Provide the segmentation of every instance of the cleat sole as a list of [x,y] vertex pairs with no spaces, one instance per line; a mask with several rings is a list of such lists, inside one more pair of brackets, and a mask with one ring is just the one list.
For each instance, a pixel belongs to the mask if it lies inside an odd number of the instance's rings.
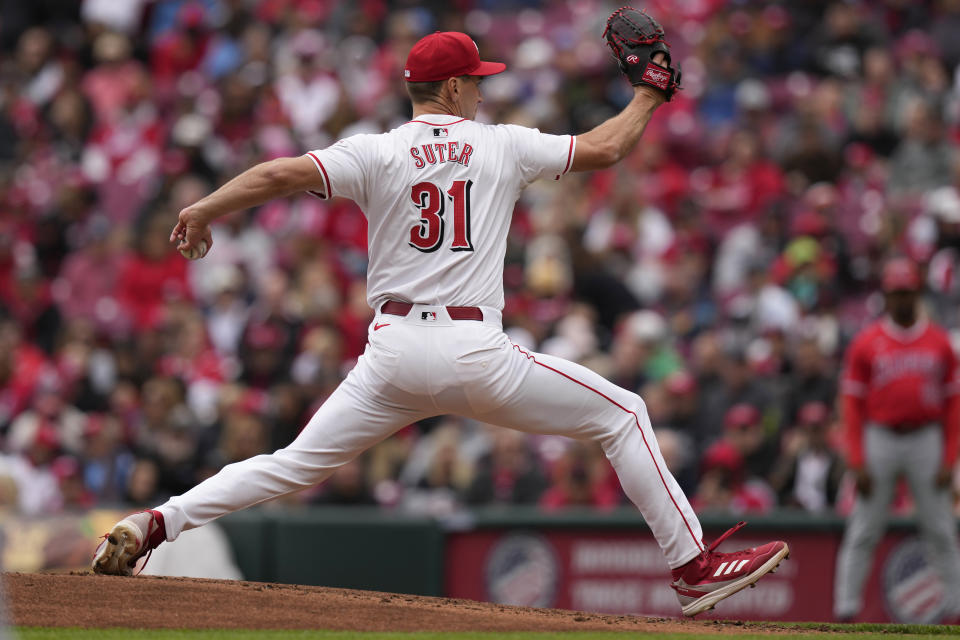
[[774,572],[781,562],[789,556],[789,547],[784,543],[784,548],[759,568],[737,581],[704,595],[687,605],[682,607],[682,612],[684,616],[692,617],[714,608],[718,602],[732,595],[749,586],[753,587],[757,581],[765,575]]

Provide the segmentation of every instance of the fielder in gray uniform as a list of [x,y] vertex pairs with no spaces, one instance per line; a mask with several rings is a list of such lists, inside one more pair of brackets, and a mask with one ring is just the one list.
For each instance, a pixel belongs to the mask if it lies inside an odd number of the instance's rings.
[[916,264],[900,257],[885,264],[882,281],[888,315],[864,329],[849,347],[841,388],[849,465],[856,474],[857,498],[844,535],[837,563],[834,611],[840,621],[852,620],[861,611],[863,583],[870,570],[874,548],[885,531],[887,514],[899,476],[905,476],[915,501],[919,529],[927,547],[928,561],[940,570],[947,597],[945,612],[948,617],[960,613],[960,553],[950,491],[952,471],[957,455],[957,436],[960,425],[960,378],[957,371],[957,360],[945,331],[920,313],[918,299],[921,283]]

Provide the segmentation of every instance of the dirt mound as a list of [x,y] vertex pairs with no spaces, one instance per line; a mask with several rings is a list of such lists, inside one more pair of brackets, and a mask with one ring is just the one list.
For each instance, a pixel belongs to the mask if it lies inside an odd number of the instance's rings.
[[[79,574],[9,574],[2,576],[13,624],[25,626],[72,626],[76,627],[310,629],[377,631],[607,631],[711,633],[742,633],[741,624],[716,621],[696,621],[603,615],[561,610],[524,608],[462,600],[296,585],[140,576],[132,578]],[[769,631],[783,631],[771,625]]]

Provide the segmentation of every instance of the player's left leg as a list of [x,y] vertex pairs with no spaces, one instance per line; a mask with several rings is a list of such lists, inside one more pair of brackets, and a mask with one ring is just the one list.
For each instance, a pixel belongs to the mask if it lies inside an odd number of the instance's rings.
[[905,447],[907,479],[916,504],[916,514],[920,532],[926,547],[928,563],[937,569],[943,581],[945,600],[944,612],[950,619],[960,615],[960,548],[958,542],[956,521],[952,509],[952,498],[950,488],[936,487],[935,476],[941,464],[943,440],[941,428],[936,424],[903,437],[909,439],[909,446]]
[[338,468],[395,431],[426,416],[425,412],[382,401],[369,387],[356,384],[352,373],[315,413],[296,439],[286,447],[271,454],[263,454],[225,466],[215,475],[157,508],[164,515],[168,541],[173,541],[181,531],[201,526],[223,515],[323,482]]
[[93,568],[98,573],[130,575],[137,561],[164,540],[173,541],[182,531],[201,526],[219,517],[322,482],[338,468],[401,427],[433,414],[423,409],[415,396],[390,385],[377,372],[376,350],[369,347],[367,353],[341,384],[316,412],[298,436],[290,445],[271,454],[257,456],[225,466],[215,475],[153,510],[133,514],[115,524],[95,553]]
[[555,434],[598,441],[615,470],[628,497],[639,508],[674,572],[675,584],[685,615],[694,615],[713,606],[718,601],[751,584],[776,567],[788,552],[787,544],[778,542],[732,554],[722,554],[704,546],[700,524],[688,501],[666,465],[657,444],[644,403],[639,396],[613,384],[583,366],[555,357],[530,352],[508,344],[454,358],[457,375],[466,390],[469,406],[457,410],[490,423],[534,433]]

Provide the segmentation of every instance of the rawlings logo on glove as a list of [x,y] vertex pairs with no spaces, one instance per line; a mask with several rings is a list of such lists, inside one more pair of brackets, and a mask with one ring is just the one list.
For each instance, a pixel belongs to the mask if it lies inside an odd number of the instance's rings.
[[661,67],[652,62],[649,62],[641,77],[644,81],[665,91],[669,87],[671,75],[668,71],[663,71]]
[[[672,68],[670,60],[670,49],[664,38],[664,32],[660,24],[645,12],[626,6],[614,12],[607,20],[603,34],[621,70],[633,85],[646,84],[664,92],[668,102],[680,88],[681,74],[680,67]],[[653,62],[653,56],[658,53],[663,53],[666,67]]]

